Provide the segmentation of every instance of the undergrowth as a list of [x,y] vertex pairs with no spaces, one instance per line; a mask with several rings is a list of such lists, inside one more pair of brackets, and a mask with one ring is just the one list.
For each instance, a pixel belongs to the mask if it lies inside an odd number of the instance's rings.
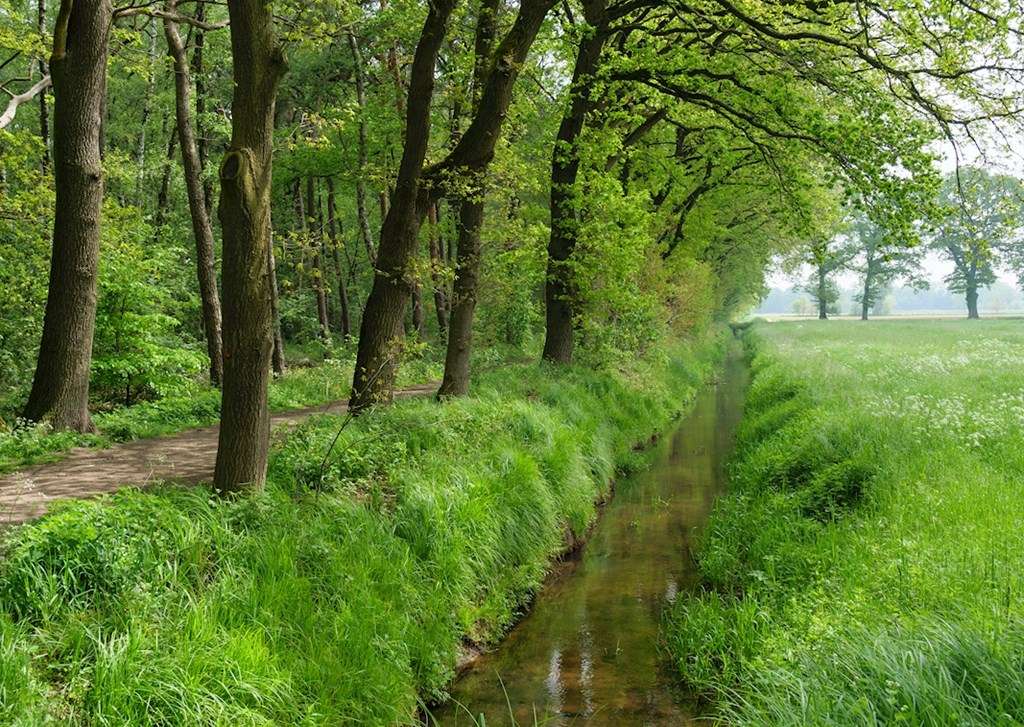
[[1013,323],[907,322],[827,324],[756,325],[746,336],[754,373],[730,471],[730,493],[717,504],[697,554],[705,589],[693,599],[679,599],[666,617],[663,634],[668,653],[688,687],[712,699],[714,711],[729,725],[1008,725],[1024,723],[1024,515],[1022,442],[1024,406],[1021,396],[1024,337]]
[[632,444],[645,440],[685,406],[721,354],[723,339],[678,347],[618,371],[558,370],[542,365],[509,365],[480,375],[472,396],[440,404],[428,399],[406,400],[359,418],[342,430],[339,416],[318,416],[289,434],[272,454],[267,491],[258,496],[225,502],[203,488],[167,488],[144,492],[128,490],[101,499],[64,504],[40,521],[12,530],[5,536],[0,573],[0,722],[5,724],[210,725],[389,725],[413,723],[419,703],[443,698],[463,640],[492,641],[512,623],[572,531],[580,536],[595,516],[595,502],[605,495],[617,465],[630,459]]

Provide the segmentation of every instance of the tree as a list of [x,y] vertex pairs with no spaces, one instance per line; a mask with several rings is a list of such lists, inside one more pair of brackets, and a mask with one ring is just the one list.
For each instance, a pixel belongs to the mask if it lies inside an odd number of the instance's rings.
[[932,235],[931,246],[954,265],[954,270],[944,279],[951,292],[964,295],[969,319],[980,318],[978,303],[980,290],[991,286],[996,280],[995,268],[1001,263],[1001,253],[1015,248],[1017,235],[1021,227],[1021,183],[1011,176],[992,174],[978,167],[964,167],[947,178],[939,195],[939,217]]
[[853,224],[850,235],[851,250],[856,250],[856,258],[850,263],[849,268],[859,273],[862,282],[860,291],[854,295],[854,299],[860,306],[861,320],[868,320],[870,311],[877,308],[890,285],[898,281],[915,290],[923,290],[929,288],[921,266],[923,249],[919,247],[902,247],[894,245],[887,240],[884,229],[864,216],[859,216]]
[[391,386],[396,365],[395,341],[400,332],[402,317],[412,289],[407,266],[417,246],[420,221],[427,208],[420,209],[420,181],[430,135],[430,114],[434,83],[435,63],[457,0],[436,0],[429,7],[411,67],[403,152],[395,187],[380,234],[374,282],[363,313],[350,404],[352,410],[358,412],[390,396]]
[[192,82],[186,50],[178,29],[177,0],[166,0],[165,7],[167,13],[163,18],[164,30],[169,55],[172,59],[175,79],[175,97],[176,125],[196,249],[196,261],[204,328],[210,365],[209,372],[211,383],[219,387],[223,374],[222,345],[222,318],[215,266],[214,240],[207,199],[208,190],[204,186],[202,161],[192,121]]
[[88,409],[90,367],[97,306],[97,287],[102,199],[104,190],[101,150],[109,32],[112,19],[110,0],[62,0],[56,21],[50,64],[55,96],[53,126],[56,201],[48,295],[41,343],[32,388],[23,415],[30,420],[48,419],[54,428],[84,432],[93,429]]
[[270,278],[271,242],[270,203],[275,99],[279,82],[286,69],[285,59],[274,33],[272,10],[263,0],[228,0],[234,80],[231,145],[220,166],[221,195],[219,213],[223,231],[224,367],[220,430],[214,480],[215,489],[223,493],[262,488],[265,481],[269,435],[267,388],[273,343]]
[[843,246],[838,238],[820,238],[812,243],[807,253],[806,260],[812,269],[809,279],[804,288],[816,306],[820,320],[827,320],[830,313],[837,312],[840,293],[833,275],[847,267],[855,254],[849,246]]

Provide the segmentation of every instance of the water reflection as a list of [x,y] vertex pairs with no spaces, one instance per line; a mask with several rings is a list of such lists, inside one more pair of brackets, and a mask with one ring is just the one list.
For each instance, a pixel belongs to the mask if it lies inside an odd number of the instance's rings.
[[741,412],[746,373],[738,351],[731,352],[719,381],[704,390],[673,436],[663,441],[650,469],[617,485],[616,494],[592,534],[579,562],[543,590],[530,613],[509,635],[497,650],[485,656],[453,687],[453,704],[434,712],[432,723],[446,727],[473,726],[473,716],[484,715],[487,725],[680,725],[691,721],[660,665],[656,642],[662,607],[693,587],[696,579],[689,553],[696,529],[705,522],[711,506],[724,487],[723,468]]

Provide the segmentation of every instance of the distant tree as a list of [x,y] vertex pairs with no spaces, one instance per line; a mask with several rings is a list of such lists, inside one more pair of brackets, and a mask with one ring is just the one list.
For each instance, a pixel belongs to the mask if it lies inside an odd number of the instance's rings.
[[793,301],[791,309],[794,314],[801,316],[807,316],[812,314],[814,310],[814,307],[807,297],[802,296]]
[[995,268],[1004,261],[1011,265],[1018,259],[1022,189],[1020,180],[1007,175],[994,175],[981,168],[968,167],[947,178],[940,192],[939,200],[941,216],[934,231],[931,246],[954,264],[954,270],[944,279],[951,292],[965,295],[969,319],[979,319],[978,299],[980,289],[990,287],[996,280]]
[[859,274],[862,282],[860,290],[854,296],[855,302],[859,304],[861,320],[868,320],[869,312],[878,307],[891,284],[899,280],[914,290],[923,290],[929,288],[921,266],[923,250],[919,247],[911,248],[889,244],[884,228],[862,215],[853,222],[848,250],[856,255],[849,268]]
[[830,239],[820,239],[812,243],[807,254],[806,260],[812,267],[811,275],[804,287],[804,291],[808,293],[817,308],[819,320],[827,320],[829,314],[837,313],[840,291],[833,278],[836,273],[848,267],[855,253],[849,244],[843,244],[842,239],[837,236]]

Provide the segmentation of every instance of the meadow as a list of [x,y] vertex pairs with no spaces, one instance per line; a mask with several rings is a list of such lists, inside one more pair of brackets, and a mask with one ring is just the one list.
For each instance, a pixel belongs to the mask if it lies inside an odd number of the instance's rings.
[[744,334],[754,374],[730,472],[730,493],[717,504],[697,555],[706,589],[695,599],[680,599],[665,620],[664,644],[687,685],[711,699],[712,709],[730,725],[1009,725],[1024,722],[1024,332],[1020,320],[756,323]]

